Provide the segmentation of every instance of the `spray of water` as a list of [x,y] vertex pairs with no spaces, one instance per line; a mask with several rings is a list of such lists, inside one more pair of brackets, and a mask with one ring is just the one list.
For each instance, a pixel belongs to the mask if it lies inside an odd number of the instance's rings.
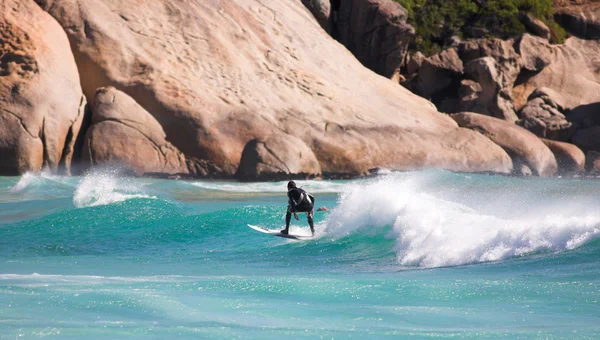
[[109,170],[103,170],[86,174],[78,185],[74,194],[73,201],[76,207],[81,208],[111,204],[135,198],[156,198],[146,194],[143,187],[125,177],[119,176],[117,171]]
[[[325,225],[327,234],[335,239],[358,233],[377,233],[391,226],[391,236],[395,241],[394,250],[400,264],[408,266],[438,267],[499,260],[539,252],[559,252],[573,249],[600,238],[600,215],[592,213],[574,215],[571,210],[562,208],[561,202],[556,202],[555,206],[536,209],[534,197],[529,197],[530,214],[506,217],[511,214],[493,215],[473,208],[467,202],[477,201],[479,193],[466,190],[451,201],[436,192],[432,179],[422,175],[397,175],[352,186],[340,196],[339,204],[331,213]],[[520,190],[517,186],[506,190]],[[490,199],[481,193],[480,198]],[[468,201],[459,197],[469,197]],[[494,202],[499,206],[503,202]]]

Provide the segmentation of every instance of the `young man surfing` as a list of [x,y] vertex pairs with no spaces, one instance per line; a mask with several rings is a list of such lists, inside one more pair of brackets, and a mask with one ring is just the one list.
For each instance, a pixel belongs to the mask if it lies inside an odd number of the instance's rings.
[[288,193],[287,192],[288,200],[288,206],[286,216],[286,228],[280,232],[286,235],[289,233],[289,227],[292,213],[297,220],[299,220],[297,213],[300,212],[305,212],[307,216],[307,220],[311,230],[312,235],[314,236],[314,225],[313,221],[314,209],[314,196],[309,194],[301,188],[297,188],[295,181],[289,181],[287,185]]

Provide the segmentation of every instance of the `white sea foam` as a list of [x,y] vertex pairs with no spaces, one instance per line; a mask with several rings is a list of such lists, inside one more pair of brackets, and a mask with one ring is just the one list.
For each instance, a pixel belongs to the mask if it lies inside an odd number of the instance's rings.
[[19,193],[24,191],[27,189],[37,185],[41,185],[48,182],[53,183],[57,183],[63,185],[67,184],[69,181],[68,177],[54,175],[48,172],[42,172],[38,174],[30,172],[27,172],[22,176],[15,186],[11,188],[11,193]]
[[41,180],[41,179],[38,175],[28,172],[21,176],[21,177],[19,181],[11,190],[12,193],[17,193],[21,192],[34,183],[42,181]]
[[134,181],[125,178],[119,177],[116,172],[104,170],[106,171],[90,173],[84,176],[75,191],[73,199],[75,206],[79,208],[106,205],[116,203],[135,198],[155,198],[144,193],[143,188]]
[[[341,195],[339,205],[331,213],[326,223],[326,231],[333,239],[354,233],[377,233],[387,226],[393,228],[390,237],[396,239],[394,249],[400,264],[410,266],[432,267],[447,266],[498,260],[539,252],[558,252],[573,249],[600,237],[600,214],[575,214],[559,205],[553,208],[553,215],[545,214],[549,207],[537,208],[533,205],[530,213],[525,216],[500,217],[483,213],[471,208],[460,201],[451,201],[439,198],[436,194],[424,193],[428,183],[428,179],[418,176],[393,176],[376,181],[353,186]],[[477,196],[477,192],[470,192],[469,197]],[[528,204],[536,204],[534,200]]]

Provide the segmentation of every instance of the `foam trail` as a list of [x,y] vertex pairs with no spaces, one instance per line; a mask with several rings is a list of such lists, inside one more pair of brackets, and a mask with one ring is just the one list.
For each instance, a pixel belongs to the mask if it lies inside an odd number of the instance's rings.
[[[392,227],[391,236],[396,240],[394,250],[401,265],[428,267],[448,266],[499,260],[539,252],[559,252],[573,249],[600,238],[600,214],[574,215],[568,212],[562,213],[559,206],[553,215],[547,215],[541,212],[522,217],[503,218],[481,213],[461,203],[440,199],[431,194],[423,193],[428,179],[417,177],[401,177],[395,176],[352,187],[340,197],[339,205],[332,212],[326,224],[326,231],[330,236],[337,238],[354,233],[379,233],[385,227]],[[472,197],[478,193],[470,193]]]
[[76,207],[81,208],[112,204],[135,198],[157,198],[152,196],[146,195],[140,187],[135,185],[126,178],[119,178],[115,171],[103,171],[86,174],[77,187],[74,194],[73,201]]

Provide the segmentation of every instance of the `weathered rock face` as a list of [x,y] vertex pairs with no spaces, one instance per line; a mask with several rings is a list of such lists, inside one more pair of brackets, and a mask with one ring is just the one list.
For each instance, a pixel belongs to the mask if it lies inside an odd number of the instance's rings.
[[91,165],[124,165],[138,175],[143,175],[148,173],[183,174],[189,174],[184,155],[167,141],[166,136],[159,123],[144,109],[126,94],[111,87],[98,89],[95,98],[91,125],[87,132],[83,149],[83,160]]
[[592,151],[588,151],[586,155],[586,169],[589,175],[596,176],[600,176],[600,152]]
[[472,112],[486,112],[485,102],[484,102],[479,99],[483,97],[483,89],[481,85],[477,82],[469,79],[461,80],[461,83],[458,94],[458,102],[461,108],[468,108]]
[[38,171],[43,167],[53,171],[61,168],[68,173],[74,153],[74,147],[83,118],[85,102],[79,83],[79,75],[65,33],[55,20],[42,10],[33,1],[7,0],[0,0],[0,175],[15,175],[30,171]]
[[406,71],[408,75],[411,75],[417,73],[420,69],[422,65],[426,58],[422,53],[417,51],[417,52],[410,56],[408,59],[406,66]]
[[561,113],[555,108],[545,102],[540,98],[536,98],[528,103],[520,112],[521,119],[517,122],[517,124],[536,134],[538,137],[547,138],[564,141],[568,140],[574,132],[572,123],[568,122],[563,114]]
[[[76,60],[82,74],[81,82],[85,94],[92,101],[97,88],[112,86],[128,95],[159,123],[165,134],[148,139],[123,126],[106,132],[129,138],[134,134],[137,141],[118,144],[124,149],[104,148],[104,160],[120,159],[133,169],[143,163],[140,159],[125,159],[125,152],[135,156],[138,147],[158,155],[156,165],[138,171],[180,171],[181,160],[178,149],[184,156],[191,175],[233,176],[238,170],[243,151],[251,140],[269,141],[274,132],[292,136],[311,149],[323,173],[363,173],[375,167],[395,169],[444,168],[460,171],[482,171],[507,172],[510,168],[503,151],[482,135],[459,128],[451,118],[437,112],[432,104],[366,69],[342,46],[333,42],[321,28],[309,22],[315,20],[299,1],[261,1],[257,0],[197,1],[182,0],[125,2],[116,0],[35,0],[60,22],[69,36]],[[363,20],[373,28],[373,39],[391,32],[404,32],[401,26],[404,16],[398,14],[396,5],[380,6],[377,11],[349,11],[360,1],[344,1],[339,8],[340,20],[347,20],[354,15],[374,15]],[[177,160],[169,170],[149,140],[161,145],[171,144]],[[290,169],[305,169],[305,165],[291,168],[288,156],[277,154]],[[378,52],[401,48],[402,44],[379,46]],[[400,23],[396,28],[376,26],[389,20]],[[107,121],[98,126],[114,126],[113,122]],[[106,112],[121,111],[111,107]],[[97,162],[99,156],[89,154]]]
[[460,110],[476,110],[480,113],[501,119],[511,122],[515,122],[517,118],[510,93],[503,83],[506,82],[504,73],[499,69],[496,61],[491,57],[485,57],[472,60],[466,64],[465,73],[474,79],[481,87],[482,91],[477,93],[476,100],[470,100],[459,104]]
[[596,57],[600,51],[600,42],[583,40],[576,38],[571,38],[563,45],[550,47],[550,64],[540,72],[534,75],[515,88],[515,96],[519,102],[523,96],[533,91],[529,98],[539,98],[528,102],[520,114],[522,120],[520,124],[542,136],[552,139],[571,142],[584,151],[596,150],[600,151],[600,143],[597,142],[599,134],[600,119],[598,113],[600,109],[600,77]]
[[463,65],[462,61],[459,57],[456,49],[451,48],[429,58],[425,58],[421,63],[418,74],[413,80],[413,85],[409,85],[412,91],[425,98],[431,99],[435,95],[451,86],[463,73]]
[[331,29],[331,25],[329,21],[331,12],[331,5],[330,0],[302,0],[302,2],[311,12],[319,24],[322,28],[329,32]]
[[419,67],[418,72],[403,84],[414,93],[432,100],[441,111],[450,113],[463,111],[476,112],[513,122],[518,120],[512,98],[512,88],[521,70],[521,58],[515,51],[512,41],[504,41],[497,39],[478,39],[459,43],[457,47],[447,49],[436,55],[425,59],[419,66],[415,63],[409,62],[407,69],[413,70]]
[[459,106],[459,110],[471,111],[475,108],[481,108],[476,112],[513,122],[517,120],[515,109],[513,104],[511,90],[521,70],[521,63],[520,56],[515,52],[511,41],[504,41],[497,39],[480,39],[482,40],[467,41],[459,46],[459,52],[465,65],[465,73],[481,85],[482,90],[474,108],[464,104]]
[[539,19],[534,17],[530,14],[523,14],[519,16],[520,20],[524,25],[527,30],[538,36],[547,40],[551,40],[551,32],[547,25]]
[[521,169],[521,165],[525,165],[536,175],[545,177],[554,175],[557,170],[557,163],[553,154],[547,146],[537,137],[530,132],[514,124],[502,120],[487,116],[474,113],[459,113],[451,116],[460,126],[478,131],[489,138],[495,143],[502,147],[512,158],[515,170]]
[[565,115],[560,112],[562,108],[551,96],[552,91],[546,91],[543,89],[538,89],[530,96],[530,100],[519,113],[520,120],[516,123],[539,136],[538,137],[561,141],[567,141],[572,137],[575,132],[576,128],[573,124],[566,119]]
[[573,137],[572,142],[576,145],[587,151],[587,150],[600,151],[600,126],[593,126],[593,127],[582,129],[577,131]]
[[349,49],[366,67],[385,77],[390,78],[399,73],[405,61],[409,44],[414,37],[414,28],[407,23],[407,11],[398,3],[391,0],[344,0],[339,3],[339,8],[334,26],[333,36]]
[[567,113],[569,121],[573,122],[580,129],[584,129],[600,125],[600,102],[585,105],[581,105],[576,107]]
[[553,45],[541,48],[541,46],[534,47],[531,51],[538,51],[539,54],[549,56],[550,62],[547,67],[537,73],[530,75],[514,87],[513,97],[518,108],[528,102],[528,98],[535,89],[545,88],[559,94],[562,98],[563,113],[583,105],[600,102],[600,75],[597,71],[598,67],[597,56],[600,52],[600,41],[584,40],[572,37],[567,40],[564,45]]
[[585,155],[581,149],[572,144],[554,141],[552,140],[542,139],[543,143],[553,152],[557,161],[558,169],[557,174],[564,175],[575,175],[583,173],[585,170]]
[[589,6],[565,8],[559,10],[555,13],[554,17],[557,22],[566,29],[569,33],[584,39],[600,39],[600,6]]
[[552,63],[552,48],[547,40],[537,37],[532,36],[528,34],[525,34],[519,38],[515,44],[516,52],[520,55],[521,59],[522,68],[528,71],[535,72],[539,72]]
[[300,174],[304,177],[315,177],[321,175],[321,168],[318,161],[310,148],[301,140],[293,136],[280,134],[278,133],[263,140],[257,139],[253,140],[248,143],[243,151],[238,172],[235,176],[242,180],[268,179],[279,176],[289,176],[289,174]]

